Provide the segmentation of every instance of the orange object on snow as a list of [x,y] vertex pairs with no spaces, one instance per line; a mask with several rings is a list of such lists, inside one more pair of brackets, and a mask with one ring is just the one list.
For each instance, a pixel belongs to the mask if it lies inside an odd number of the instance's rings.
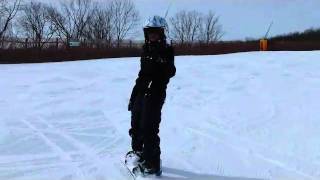
[[260,42],[260,51],[267,51],[268,49],[268,41],[265,39],[261,39]]

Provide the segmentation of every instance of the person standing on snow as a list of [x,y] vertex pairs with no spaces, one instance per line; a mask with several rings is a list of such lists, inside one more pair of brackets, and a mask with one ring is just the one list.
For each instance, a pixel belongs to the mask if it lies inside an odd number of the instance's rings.
[[165,101],[167,85],[170,79],[175,75],[176,71],[174,63],[174,50],[172,46],[167,43],[165,33],[168,25],[165,19],[158,16],[154,16],[148,20],[144,28],[145,44],[144,44],[140,62],[141,66],[135,86],[133,88],[128,107],[128,110],[131,111],[131,128],[128,132],[132,139],[131,145],[132,147],[132,151],[128,152],[126,157],[134,155],[138,157],[137,166],[143,175],[153,174],[160,176],[162,172],[160,154],[161,154],[160,147],[159,127],[161,120],[161,110]]

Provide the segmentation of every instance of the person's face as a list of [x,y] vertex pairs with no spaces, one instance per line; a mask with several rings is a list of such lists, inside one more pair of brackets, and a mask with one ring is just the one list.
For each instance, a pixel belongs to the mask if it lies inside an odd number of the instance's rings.
[[150,31],[148,34],[148,38],[151,42],[155,42],[159,40],[160,40],[160,36],[159,32],[155,31]]

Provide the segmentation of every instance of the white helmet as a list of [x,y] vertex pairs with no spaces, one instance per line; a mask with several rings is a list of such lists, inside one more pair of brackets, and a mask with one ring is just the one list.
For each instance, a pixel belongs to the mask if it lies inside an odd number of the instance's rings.
[[144,25],[144,29],[151,28],[164,28],[162,29],[167,30],[168,26],[167,22],[166,22],[165,18],[155,15],[156,16],[151,17],[146,21]]

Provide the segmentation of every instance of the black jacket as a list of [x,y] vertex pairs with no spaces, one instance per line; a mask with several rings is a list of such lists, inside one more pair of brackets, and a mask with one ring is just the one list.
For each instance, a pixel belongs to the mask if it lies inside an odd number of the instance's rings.
[[131,94],[130,100],[131,104],[134,100],[134,99],[139,93],[144,94],[149,94],[157,99],[164,100],[166,92],[167,85],[169,82],[170,78],[174,76],[176,72],[176,69],[174,63],[174,51],[173,47],[167,44],[155,43],[153,44],[144,44],[143,49],[141,56],[140,63],[141,67],[134,87]]

